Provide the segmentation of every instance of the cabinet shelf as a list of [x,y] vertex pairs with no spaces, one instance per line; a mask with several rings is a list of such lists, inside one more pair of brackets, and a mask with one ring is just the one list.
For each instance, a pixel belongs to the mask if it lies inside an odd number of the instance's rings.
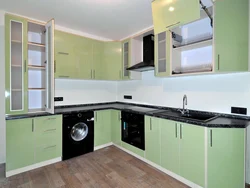
[[12,43],[15,43],[22,44],[22,41],[16,40],[11,40]]
[[45,44],[41,44],[32,42],[28,42],[28,49],[34,51],[46,52],[45,51]]
[[41,70],[45,70],[45,66],[29,65],[28,66],[29,69]]
[[20,65],[16,65],[12,64],[11,67],[22,68],[22,66]]
[[45,88],[28,88],[28,90],[36,90],[45,91]]
[[11,89],[11,91],[15,92],[19,92],[23,90],[21,89]]
[[213,39],[211,38],[203,40],[202,41],[194,42],[183,45],[173,47],[173,50],[177,50],[186,51],[199,48],[210,46],[213,44]]

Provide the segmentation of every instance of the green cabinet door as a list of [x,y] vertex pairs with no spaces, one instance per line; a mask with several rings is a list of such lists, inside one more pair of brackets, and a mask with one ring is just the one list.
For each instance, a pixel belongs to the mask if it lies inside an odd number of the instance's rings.
[[35,142],[35,163],[36,163],[52,159],[57,158],[62,156],[62,115],[56,115],[54,116],[48,116],[35,118],[34,121]]
[[178,123],[170,120],[161,119],[160,121],[161,131],[161,166],[164,168],[177,174],[179,174],[180,169],[179,168],[179,128]]
[[64,32],[56,30],[55,31],[55,78],[77,78],[76,69],[76,63],[74,51],[74,46],[75,36],[71,34]]
[[186,179],[202,187],[206,186],[205,185],[205,128],[194,125],[187,124],[183,123],[179,123],[180,125],[180,172],[179,174]]
[[93,58],[92,67],[92,71],[91,73],[92,79],[99,80],[103,80],[105,76],[105,69],[104,71],[105,66],[103,58],[104,44],[105,42],[102,41],[92,40],[93,46],[93,55],[92,60]]
[[28,55],[27,51],[28,35],[28,28],[26,19],[11,15],[7,14],[5,16],[5,80],[6,114],[10,114],[14,115],[19,114],[24,114],[28,112],[28,69],[27,71],[28,63]]
[[34,129],[32,119],[22,119],[18,120],[10,120],[6,121],[6,172],[16,169],[28,166],[33,164],[34,162],[34,132],[33,134]]
[[111,139],[114,144],[121,146],[121,112],[117,110],[111,110],[111,127],[112,125],[111,130]]
[[111,141],[111,110],[102,110],[100,111],[95,111],[94,132],[94,145],[95,147],[98,146],[110,143]]
[[152,10],[154,27],[154,31],[155,35],[173,27],[187,23],[196,20],[200,18],[200,5],[199,0],[189,0],[187,4],[186,2],[181,0],[167,1],[160,0],[156,0],[152,2]]
[[127,39],[127,40],[122,41],[122,69],[122,78],[120,79],[125,80],[131,79],[130,78],[130,71],[126,70],[126,69],[130,67],[131,63],[131,54],[132,50],[131,45],[131,39]]
[[207,155],[208,165],[207,163],[208,188],[244,188],[245,186],[245,142],[245,129],[225,128],[214,128],[212,129],[208,129],[207,137],[208,139],[208,148]]
[[121,42],[105,42],[104,45],[103,62],[105,74],[104,79],[107,80],[118,80],[122,79],[122,57],[121,46]]
[[160,161],[161,163],[160,157],[161,159],[161,148],[160,129],[160,123],[161,119],[157,118],[149,117],[150,116],[145,116],[145,158],[159,165],[161,164]]
[[215,71],[218,72],[248,71],[248,55],[249,21],[249,0],[237,0],[239,1],[231,0],[225,0],[221,1],[217,0],[219,1],[215,1],[215,9],[214,26],[215,48]]
[[171,75],[170,57],[171,49],[170,42],[171,44],[171,37],[172,35],[170,31],[165,31],[156,35],[155,36],[155,58],[154,56],[155,62],[155,76],[160,77],[166,77]]
[[91,39],[79,36],[75,36],[73,51],[73,53],[76,65],[76,77],[79,79],[91,79],[92,73],[91,74],[92,69],[93,59],[93,40]]

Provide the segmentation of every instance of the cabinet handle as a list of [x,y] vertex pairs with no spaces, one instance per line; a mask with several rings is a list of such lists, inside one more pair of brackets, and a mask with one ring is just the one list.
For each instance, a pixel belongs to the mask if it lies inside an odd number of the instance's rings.
[[213,134],[212,135],[212,130],[210,130],[210,147],[213,147],[212,139],[213,140],[212,138]]
[[218,53],[218,70],[220,70],[220,55]]
[[57,118],[49,118],[46,120],[55,120]]
[[65,76],[61,75],[61,76],[58,77],[60,78],[69,78],[69,76]]
[[56,60],[54,60],[54,73],[56,73]]
[[32,119],[32,132],[34,132],[34,119]]
[[45,130],[44,132],[56,131],[56,129],[47,129],[49,130]]
[[92,78],[92,68],[91,70],[91,80]]
[[150,117],[150,130],[152,130],[152,119]]
[[95,70],[93,70],[93,76],[95,80]]
[[177,134],[177,123],[175,123],[175,133],[176,139],[178,135]]
[[69,55],[69,53],[62,52],[58,52],[58,54],[65,55]]
[[176,23],[170,25],[165,28],[168,28],[175,25],[180,24],[180,22],[176,22]]
[[26,74],[27,70],[27,63],[25,59],[24,61],[24,71]]
[[120,121],[120,114],[118,112],[118,121]]
[[180,139],[182,139],[182,124],[180,124]]
[[121,69],[119,72],[119,78],[121,79],[122,78],[121,73]]
[[95,112],[96,116],[96,123],[98,121],[97,112]]
[[52,145],[54,146],[49,146],[44,148],[44,150],[47,149],[56,147],[56,145]]

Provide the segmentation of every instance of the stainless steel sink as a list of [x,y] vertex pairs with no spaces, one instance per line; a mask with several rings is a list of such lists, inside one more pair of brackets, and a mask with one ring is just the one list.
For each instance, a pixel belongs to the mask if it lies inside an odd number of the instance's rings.
[[168,116],[175,117],[179,118],[178,117],[187,119],[194,120],[202,122],[204,122],[204,123],[212,120],[218,117],[219,116],[214,115],[206,114],[191,112],[184,114],[180,113],[182,112],[167,110],[161,110],[163,111],[158,111],[157,113],[157,111],[154,113],[152,114],[163,116]]

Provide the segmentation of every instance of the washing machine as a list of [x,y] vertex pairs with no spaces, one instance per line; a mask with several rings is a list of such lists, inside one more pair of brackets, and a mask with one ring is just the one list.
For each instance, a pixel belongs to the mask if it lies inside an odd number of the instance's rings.
[[62,159],[65,160],[78,156],[91,152],[93,152],[94,148],[94,112],[92,111],[87,111],[89,112],[78,113],[74,113],[64,114],[63,117],[63,142],[62,153],[63,151]]

